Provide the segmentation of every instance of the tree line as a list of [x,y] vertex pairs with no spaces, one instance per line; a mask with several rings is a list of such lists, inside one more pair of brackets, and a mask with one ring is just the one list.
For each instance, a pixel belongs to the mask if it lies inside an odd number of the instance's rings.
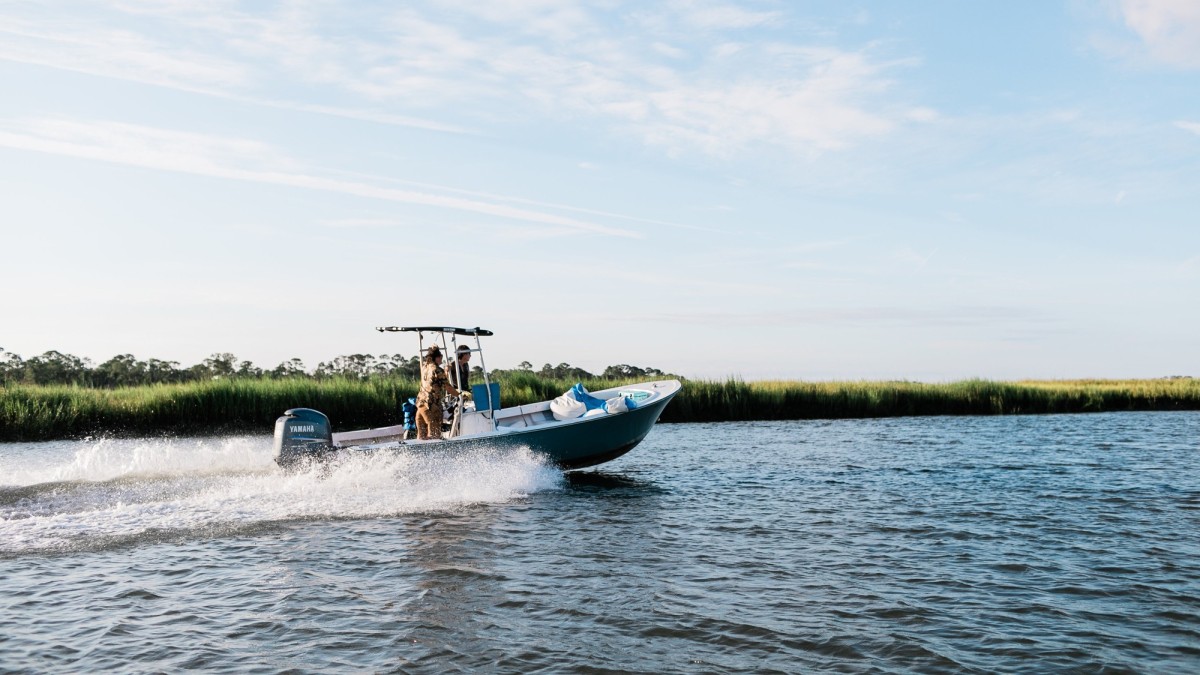
[[[420,361],[417,356],[405,357],[400,354],[355,354],[336,357],[309,370],[300,358],[291,358],[270,369],[259,367],[230,353],[215,353],[195,365],[184,367],[178,362],[156,359],[140,360],[130,354],[117,355],[97,365],[88,359],[52,350],[27,359],[0,348],[0,384],[74,385],[104,388],[190,382],[223,378],[270,379],[294,378],[367,380],[373,378],[397,378],[415,380],[420,378]],[[626,378],[665,375],[660,369],[638,367],[625,364],[609,366],[598,376],[566,363],[553,366],[548,363],[535,371],[531,363],[524,361],[514,369],[490,371],[491,377],[499,379],[510,373],[528,373],[547,378],[560,379]],[[481,378],[482,370],[476,365],[472,371]]]

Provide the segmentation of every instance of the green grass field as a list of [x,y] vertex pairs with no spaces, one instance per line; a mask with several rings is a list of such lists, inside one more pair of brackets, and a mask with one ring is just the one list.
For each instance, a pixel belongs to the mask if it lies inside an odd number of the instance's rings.
[[[252,432],[270,433],[280,412],[292,407],[312,407],[327,413],[338,431],[398,423],[398,403],[417,391],[416,381],[379,379],[365,381],[297,379],[224,379],[205,382],[105,389],[64,386],[9,385],[0,388],[0,441],[43,440],[101,435],[171,435]],[[931,415],[993,415],[1148,410],[1200,410],[1200,378],[1004,382],[972,380],[942,384],[903,382],[688,381],[660,419],[665,422],[678,422],[856,418]],[[505,406],[547,400],[567,390],[573,383],[517,373],[502,381],[502,401]],[[584,382],[593,391],[621,383],[608,379]]]

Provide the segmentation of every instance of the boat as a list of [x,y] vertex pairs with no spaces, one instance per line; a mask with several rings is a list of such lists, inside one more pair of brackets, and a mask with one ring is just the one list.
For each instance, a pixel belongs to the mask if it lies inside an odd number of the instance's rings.
[[674,379],[651,381],[590,392],[578,384],[556,400],[505,407],[500,407],[502,392],[499,384],[491,381],[484,362],[480,338],[494,335],[485,329],[433,326],[406,327],[388,326],[376,328],[383,333],[417,333],[420,353],[426,354],[426,336],[450,358],[460,350],[459,337],[470,352],[479,354],[484,383],[473,387],[471,397],[459,397],[450,410],[450,418],[440,439],[421,440],[411,437],[412,424],[402,424],[354,431],[334,432],[328,416],[311,408],[290,408],[275,423],[274,460],[287,470],[362,452],[384,452],[402,450],[449,452],[482,448],[528,448],[564,470],[585,468],[611,461],[629,452],[646,437],[671,399],[680,391],[681,383]]

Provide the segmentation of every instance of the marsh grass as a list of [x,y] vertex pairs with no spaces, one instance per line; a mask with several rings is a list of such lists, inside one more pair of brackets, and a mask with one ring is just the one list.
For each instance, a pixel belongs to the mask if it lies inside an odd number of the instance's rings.
[[766,381],[749,383],[733,380],[723,382],[687,381],[679,397],[664,413],[662,421],[695,421],[854,418],[936,415],[991,415],[1068,413],[1145,410],[1200,410],[1200,380],[1191,377],[1159,380],[1100,380],[1000,382],[976,379],[942,384],[910,382],[818,382]]
[[[312,407],[326,413],[339,431],[398,423],[398,403],[417,392],[418,382],[399,379],[360,380],[295,378],[291,379],[226,379],[184,384],[166,384],[110,389],[63,386],[10,385],[0,388],[0,441],[41,440],[99,435],[178,435],[253,432],[269,433],[281,412],[292,407]],[[906,382],[688,381],[660,419],[666,422],[855,418],[930,415],[993,415],[1148,410],[1200,410],[1200,378],[1175,378],[1150,380],[997,381],[971,380],[941,384]],[[501,380],[503,405],[507,406],[551,399],[575,384],[518,372]],[[629,383],[610,380],[590,380],[583,383],[593,390]]]

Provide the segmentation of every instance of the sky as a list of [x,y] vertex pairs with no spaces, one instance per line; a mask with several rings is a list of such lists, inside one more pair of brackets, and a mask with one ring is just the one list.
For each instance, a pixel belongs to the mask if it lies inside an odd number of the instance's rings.
[[376,333],[381,325],[480,326],[495,332],[484,344],[488,368],[567,363],[595,371],[621,362],[699,378],[920,380],[1200,376],[1200,4],[1192,0],[1066,0],[881,2],[672,0],[662,2],[525,0],[393,2],[118,0],[79,2],[0,0],[0,347],[28,358],[52,349],[101,362],[120,353],[192,364],[221,351],[267,368],[296,357],[310,367],[343,354],[416,354],[411,335]]

